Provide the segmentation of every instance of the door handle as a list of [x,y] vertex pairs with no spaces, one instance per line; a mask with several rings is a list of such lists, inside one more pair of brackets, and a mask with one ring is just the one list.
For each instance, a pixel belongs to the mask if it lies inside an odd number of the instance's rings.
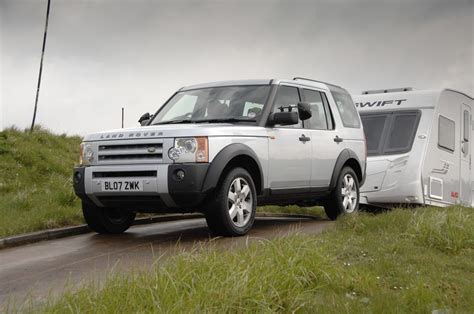
[[338,136],[337,135],[334,139],[334,142],[339,143],[343,142],[343,138],[341,138]]
[[299,138],[300,141],[304,143],[308,141],[310,141],[310,137],[306,137],[303,133]]

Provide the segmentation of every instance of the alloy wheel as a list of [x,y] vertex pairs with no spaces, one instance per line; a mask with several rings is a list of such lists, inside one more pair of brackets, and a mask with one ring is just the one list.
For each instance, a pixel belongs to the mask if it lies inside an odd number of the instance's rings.
[[356,184],[354,179],[351,174],[345,174],[342,181],[342,188],[341,192],[342,200],[342,204],[345,212],[347,213],[351,213],[355,211],[358,201],[358,197]]
[[236,177],[232,182],[229,188],[228,195],[228,208],[229,216],[234,225],[238,227],[244,227],[249,221],[252,215],[253,205],[253,198],[249,184],[245,179],[241,177]]

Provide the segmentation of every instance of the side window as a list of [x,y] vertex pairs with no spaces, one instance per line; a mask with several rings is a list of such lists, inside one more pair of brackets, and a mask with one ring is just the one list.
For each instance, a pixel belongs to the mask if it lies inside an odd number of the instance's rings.
[[360,128],[360,122],[358,114],[354,104],[351,97],[347,92],[332,90],[331,92],[333,96],[336,103],[336,106],[340,114],[342,122],[345,127],[356,128]]
[[321,93],[313,90],[303,89],[303,95],[304,101],[308,102],[311,107],[312,117],[309,119],[304,121],[305,128],[324,130],[328,129],[328,126],[325,107],[322,98]]
[[[274,105],[272,112],[289,111],[290,106],[294,110],[296,110],[297,105],[300,100],[298,89],[294,87],[286,86],[280,86],[277,93],[275,100]],[[294,125],[286,126],[284,127],[295,128],[302,128],[301,120],[299,123]]]
[[329,131],[334,129],[334,121],[331,109],[327,98],[326,93],[323,92],[321,93],[325,109],[326,113],[327,123]]
[[465,142],[467,142],[469,141],[470,127],[470,115],[468,111],[466,110],[464,110],[463,115],[463,138]]
[[439,116],[438,135],[438,144],[439,146],[452,152],[454,152],[455,148],[455,122],[441,115]]

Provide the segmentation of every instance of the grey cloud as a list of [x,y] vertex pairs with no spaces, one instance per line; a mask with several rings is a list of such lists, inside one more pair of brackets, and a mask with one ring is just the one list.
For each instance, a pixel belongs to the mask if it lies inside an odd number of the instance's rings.
[[[53,0],[37,122],[56,132],[81,133],[120,126],[120,107],[126,106],[126,126],[133,126],[141,112],[155,110],[176,89],[183,85],[225,79],[306,76],[338,83],[356,94],[364,89],[410,86],[420,89],[450,87],[474,94],[473,69],[473,34],[474,6],[473,1],[260,1],[75,1]],[[0,0],[1,15],[2,93],[4,124],[25,127],[30,123],[39,61],[46,1],[14,1]]]

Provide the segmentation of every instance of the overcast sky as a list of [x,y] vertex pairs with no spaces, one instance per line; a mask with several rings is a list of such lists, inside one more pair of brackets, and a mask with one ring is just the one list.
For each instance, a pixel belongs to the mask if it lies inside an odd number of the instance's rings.
[[[347,0],[307,1],[152,1],[112,0],[106,1],[52,0],[37,122],[57,133],[82,134],[100,130],[120,127],[121,107],[125,107],[126,115],[125,126],[137,126],[137,118],[146,111],[154,111],[177,89],[184,85],[219,80],[304,76],[336,83],[357,95],[361,90],[411,86],[418,89],[455,88],[474,96],[474,0],[362,1]],[[31,123],[40,57],[47,0],[0,0],[0,92],[0,119],[5,127],[14,125],[24,129]]]

